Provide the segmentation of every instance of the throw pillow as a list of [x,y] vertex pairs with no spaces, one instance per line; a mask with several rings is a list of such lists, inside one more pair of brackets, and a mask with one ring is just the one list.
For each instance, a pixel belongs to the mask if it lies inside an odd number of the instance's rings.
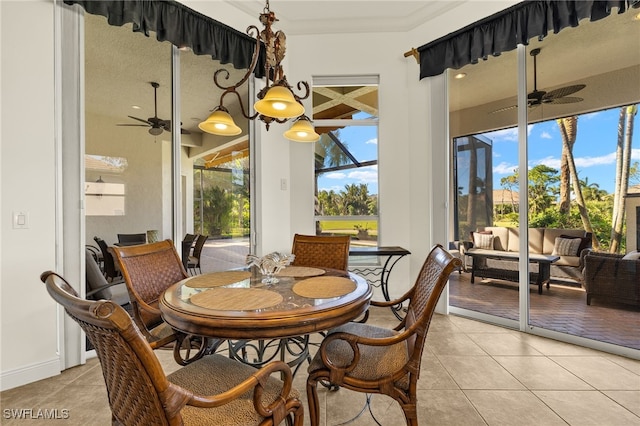
[[493,245],[494,236],[492,234],[488,234],[484,233],[475,232],[472,234],[473,238],[474,248],[483,249],[488,249],[492,250],[494,248]]
[[628,253],[621,258],[624,260],[639,260],[640,258],[640,252],[638,251],[633,251]]
[[577,254],[579,256],[583,249],[591,247],[592,237],[592,233],[586,233],[585,237],[578,237],[566,235],[560,235],[559,238],[563,238],[570,239],[580,238],[581,240],[580,246],[579,246]]
[[581,237],[575,238],[565,238],[557,237],[555,240],[554,251],[553,249],[552,255],[565,256],[578,256],[578,250],[582,241]]

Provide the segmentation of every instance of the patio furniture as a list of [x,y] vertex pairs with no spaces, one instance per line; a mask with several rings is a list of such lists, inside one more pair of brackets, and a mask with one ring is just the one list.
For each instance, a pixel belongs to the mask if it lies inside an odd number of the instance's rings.
[[[584,257],[591,249],[592,234],[580,229],[528,228],[528,254],[533,255],[558,255],[559,259],[550,266],[550,279],[556,281],[567,281],[571,283],[582,283],[583,279]],[[506,253],[515,253],[516,257],[520,251],[520,239],[519,228],[514,227],[488,226],[478,228],[477,231],[471,233],[471,241],[465,242],[460,246],[461,253],[466,255],[469,248],[479,249],[494,251],[497,256]],[[487,262],[482,265],[482,276],[487,278],[506,279],[501,276],[512,274],[517,274],[519,267],[517,262],[504,261],[498,258],[488,258]],[[536,269],[536,265],[532,265],[532,269]]]
[[[78,298],[76,293],[63,277],[48,270],[40,276],[53,299],[65,308],[67,314],[81,326],[94,346],[100,362],[107,390],[114,425],[235,425],[239,426],[273,424],[278,424],[286,420],[289,424],[303,425],[303,407],[299,399],[299,392],[292,388],[292,371],[282,361],[273,361],[259,370],[221,355],[209,355],[182,368],[167,376],[149,344],[126,312],[118,305],[110,301],[88,301]],[[281,379],[272,376],[275,372]]]
[[320,409],[317,390],[317,383],[326,381],[333,385],[368,394],[375,393],[388,395],[399,403],[404,413],[407,424],[417,425],[417,384],[424,345],[432,316],[441,293],[452,271],[460,265],[461,261],[450,254],[441,245],[436,245],[429,254],[417,278],[415,285],[399,299],[388,302],[371,302],[371,305],[387,307],[408,301],[407,314],[394,330],[366,324],[352,322],[338,327],[330,331],[320,347],[308,369],[307,392],[311,425],[316,426],[320,420]]
[[194,246],[193,250],[193,254],[188,257],[187,269],[192,272],[192,275],[198,274],[202,274],[201,267],[201,258],[204,245],[208,239],[208,235],[197,235]]
[[129,305],[130,301],[128,291],[123,280],[111,282],[107,281],[90,251],[86,248],[85,253],[86,282],[87,286],[86,298],[93,300],[111,300],[115,303],[121,306]]
[[[464,254],[472,257],[471,283],[474,284],[476,276],[518,282],[520,273],[518,265],[520,254],[517,252],[509,252],[471,248]],[[538,286],[538,293],[542,295],[542,288],[544,283],[549,289],[550,271],[551,265],[559,260],[561,256],[553,255],[535,254],[529,253],[529,261],[531,270],[529,273],[529,282]],[[489,260],[492,260],[506,267],[488,267]]]
[[118,241],[117,245],[121,246],[132,245],[142,244],[146,244],[147,240],[147,236],[146,231],[145,233],[127,234],[117,234]]
[[586,295],[586,302],[589,306],[593,297],[603,300],[636,305],[640,307],[640,259],[624,259],[625,255],[591,251],[585,258],[585,268],[584,272]]
[[104,240],[96,236],[95,235],[94,239],[98,245],[102,253],[103,261],[103,272],[108,281],[113,281],[114,279],[118,279],[122,277],[120,270],[116,269],[115,262],[113,256]]

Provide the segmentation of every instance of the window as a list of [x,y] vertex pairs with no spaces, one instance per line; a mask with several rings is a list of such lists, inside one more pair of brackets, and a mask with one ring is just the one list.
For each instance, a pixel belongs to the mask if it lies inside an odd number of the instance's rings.
[[313,119],[317,132],[322,136],[315,146],[315,203],[316,235],[352,235],[352,245],[377,245],[378,237],[378,84],[378,77],[318,77],[313,79]]

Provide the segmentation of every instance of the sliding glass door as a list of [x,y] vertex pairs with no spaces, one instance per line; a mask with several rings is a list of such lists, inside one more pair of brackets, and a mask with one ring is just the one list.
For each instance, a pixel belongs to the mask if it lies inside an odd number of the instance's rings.
[[[454,175],[451,241],[461,241],[463,249],[492,240],[485,248],[492,256],[465,256],[467,272],[451,278],[450,304],[454,312],[516,326],[519,318],[527,318],[527,329],[584,344],[614,351],[640,350],[640,338],[635,331],[640,325],[637,290],[640,268],[631,258],[638,248],[636,203],[640,180],[638,176],[640,144],[637,108],[640,98],[640,43],[638,23],[630,12],[611,16],[596,22],[586,22],[540,40],[531,40],[525,51],[527,92],[526,155],[518,152],[518,101],[514,96],[516,80],[515,51],[450,72],[450,129]],[[527,312],[521,312],[522,303],[518,303],[518,275],[508,271],[514,266],[522,274],[524,270],[518,260],[527,255],[530,277],[520,281],[528,283]],[[527,213],[526,253],[522,253],[520,226],[525,205]],[[527,172],[526,192],[520,190],[524,167]],[[485,235],[475,240],[472,231],[486,231]],[[468,74],[462,80],[454,78],[459,72]],[[508,87],[512,95],[501,92]]]

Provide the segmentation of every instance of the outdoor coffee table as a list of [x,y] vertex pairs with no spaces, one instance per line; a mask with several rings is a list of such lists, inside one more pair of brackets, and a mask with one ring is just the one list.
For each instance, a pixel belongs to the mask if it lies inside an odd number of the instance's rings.
[[[517,252],[503,252],[492,250],[479,249],[471,248],[464,253],[472,257],[471,283],[473,284],[476,275],[483,277],[501,279],[509,281],[518,282],[519,278],[519,268],[504,270],[493,268],[482,268],[481,265],[485,259],[493,259],[507,261],[518,262],[521,255]],[[530,273],[530,283],[532,282],[538,286],[538,293],[542,295],[542,287],[545,283],[549,289],[550,271],[551,264],[557,261],[560,257],[556,255],[533,254],[529,253],[529,263],[538,263],[538,273],[534,272]],[[492,273],[484,274],[489,271]]]

